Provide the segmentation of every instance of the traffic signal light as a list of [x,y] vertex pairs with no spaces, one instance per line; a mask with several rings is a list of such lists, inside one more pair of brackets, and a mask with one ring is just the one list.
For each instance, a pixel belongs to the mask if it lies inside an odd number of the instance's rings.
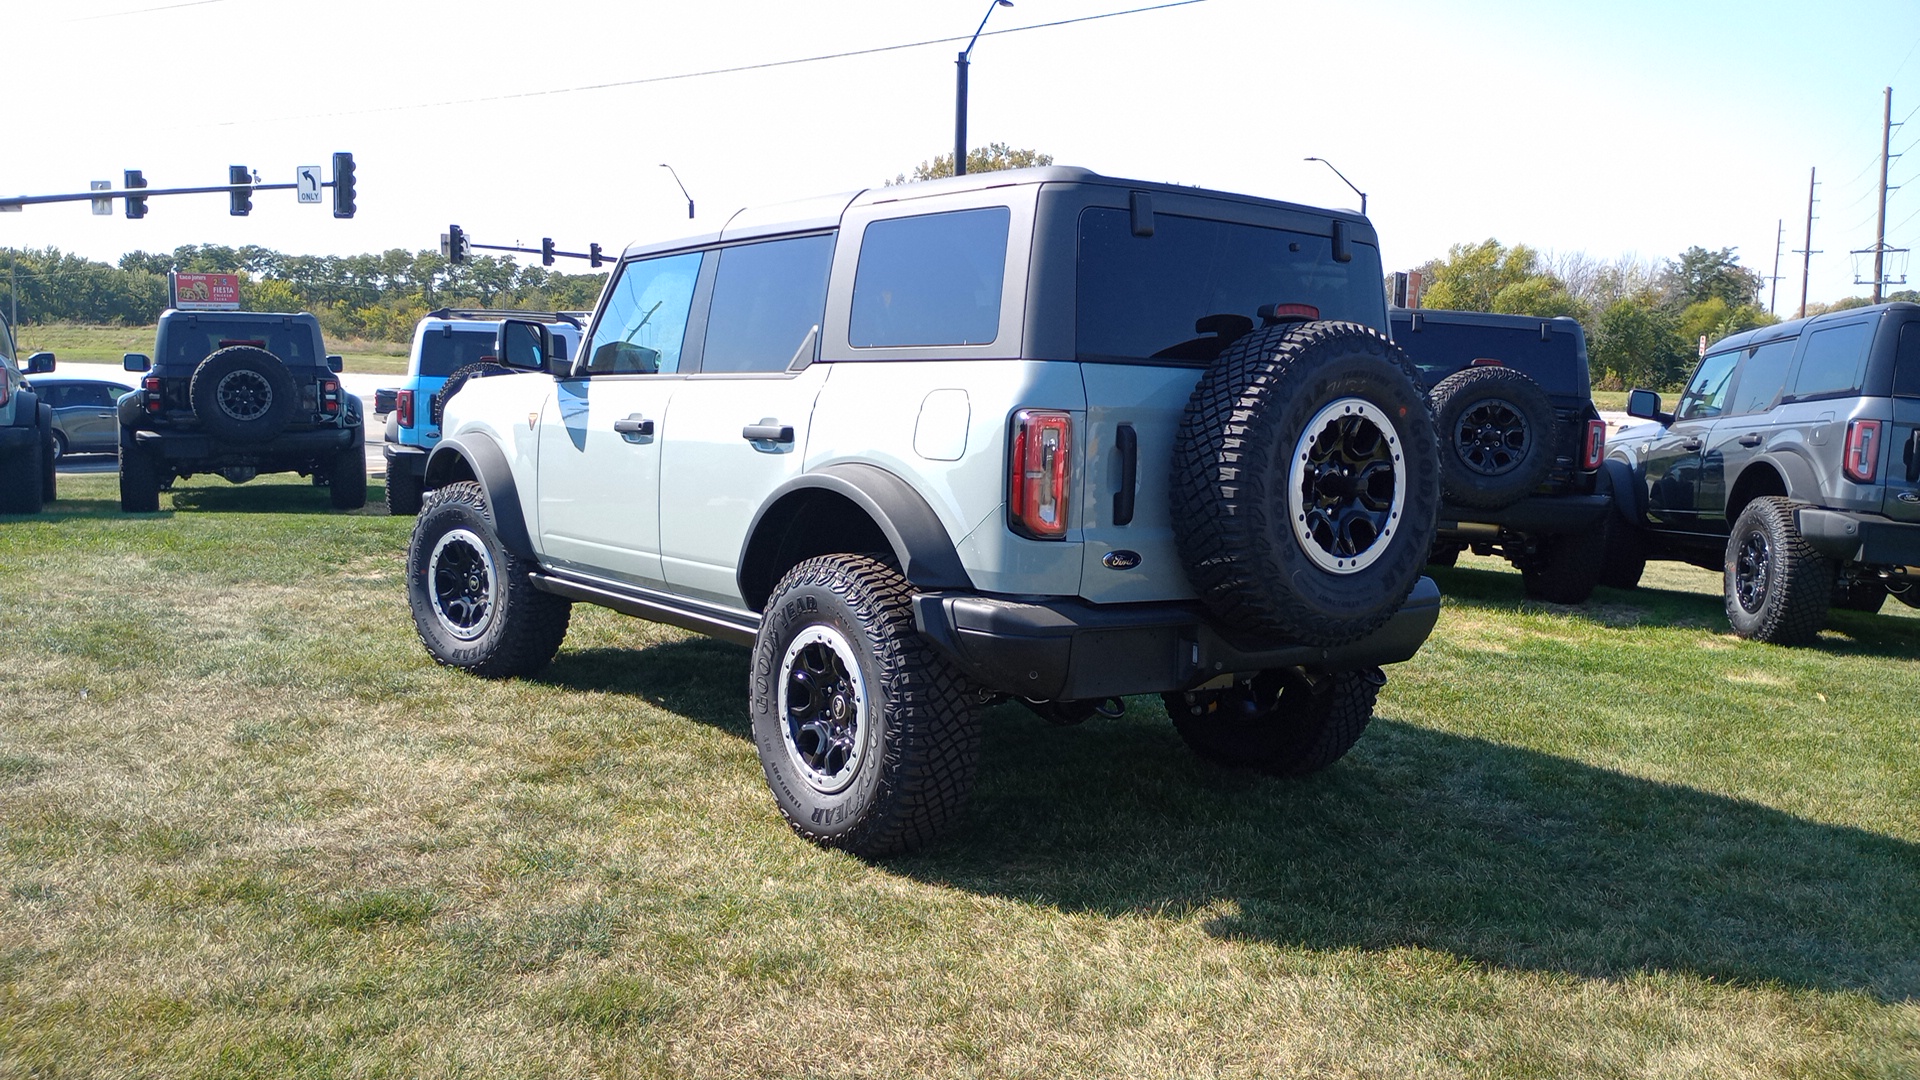
[[352,218],[355,213],[355,166],[351,152],[336,152],[333,156],[334,185],[333,190],[333,217],[338,218]]
[[541,258],[544,266],[553,266],[555,259],[555,243],[551,237],[541,239]]
[[601,267],[603,260],[602,248],[600,244],[596,243],[590,243],[589,248],[589,256],[590,264],[593,268],[597,268]]
[[230,194],[230,215],[235,216],[247,216],[252,208],[252,182],[250,169],[242,165],[232,165],[229,170]]
[[[142,218],[147,214],[146,197],[129,195],[125,199],[125,217],[132,219]],[[123,188],[128,189],[146,188],[147,184],[140,170],[125,170]]]
[[470,254],[467,238],[462,228],[456,224],[450,224],[449,229],[444,238],[443,253],[451,264],[460,264],[466,262]]

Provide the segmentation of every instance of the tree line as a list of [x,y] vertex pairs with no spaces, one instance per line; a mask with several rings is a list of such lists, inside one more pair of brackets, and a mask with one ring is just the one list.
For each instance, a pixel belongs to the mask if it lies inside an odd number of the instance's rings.
[[130,252],[113,265],[56,250],[0,249],[0,290],[12,290],[0,309],[17,312],[22,323],[74,322],[90,324],[152,325],[166,305],[168,272],[240,273],[242,306],[252,310],[313,312],[331,338],[406,341],[420,316],[444,306],[528,308],[538,310],[591,310],[605,281],[606,273],[566,274],[500,257],[480,256],[456,266],[436,251],[411,252],[396,248],[381,253],[344,256],[291,255],[258,246],[184,245],[168,253]]
[[[1507,247],[1490,238],[1479,243],[1452,245],[1446,258],[1433,260],[1421,267],[1426,286],[1419,303],[1424,307],[1542,316],[1571,316],[1581,322],[1588,338],[1591,375],[1596,388],[1675,388],[1692,372],[1703,337],[1707,342],[1782,320],[1760,304],[1765,277],[1740,264],[1733,248],[1709,250],[1694,245],[1673,259],[1655,261],[1626,256],[1607,263],[1581,253],[1547,256],[1523,244]],[[1855,297],[1828,304],[1809,304],[1807,316],[1869,304],[1868,298]],[[1894,293],[1887,299],[1920,301],[1920,291]]]

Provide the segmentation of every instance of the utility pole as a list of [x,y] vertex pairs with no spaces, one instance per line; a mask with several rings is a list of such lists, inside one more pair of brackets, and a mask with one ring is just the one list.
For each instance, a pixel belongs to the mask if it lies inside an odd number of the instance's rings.
[[1803,280],[1802,293],[1797,318],[1806,317],[1811,254],[1820,253],[1811,248],[1811,242],[1817,171],[1816,167],[1810,169],[1809,194],[1806,231],[1805,247],[1794,252],[1803,255]]
[[1886,250],[1886,212],[1890,158],[1891,108],[1891,86],[1885,89],[1885,108],[1883,126],[1882,168],[1880,180],[1877,229],[1874,253],[1874,273],[1871,298],[1873,304],[1882,303],[1885,278],[1884,267],[1884,258]]
[[1769,279],[1771,283],[1771,289],[1769,305],[1769,314],[1774,314],[1777,302],[1777,290],[1780,277],[1779,269],[1784,233],[1784,219],[1777,219],[1776,251],[1773,272]]

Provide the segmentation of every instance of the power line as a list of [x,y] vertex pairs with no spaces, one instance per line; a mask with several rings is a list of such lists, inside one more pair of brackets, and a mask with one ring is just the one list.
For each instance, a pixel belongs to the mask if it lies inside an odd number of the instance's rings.
[[[424,103],[405,104],[357,110],[221,122],[210,126],[221,127],[258,123],[371,115],[481,103],[490,103],[575,93],[598,91],[774,68],[939,45],[968,40],[967,34],[907,43],[723,68],[602,83]],[[1206,0],[1171,0],[1155,5],[985,32],[978,36],[994,36],[1062,26],[1201,3]],[[201,2],[219,2],[215,0],[197,0]]]
[[194,7],[226,2],[226,0],[186,0],[182,2],[151,7],[75,17],[56,21],[55,25],[78,23]]

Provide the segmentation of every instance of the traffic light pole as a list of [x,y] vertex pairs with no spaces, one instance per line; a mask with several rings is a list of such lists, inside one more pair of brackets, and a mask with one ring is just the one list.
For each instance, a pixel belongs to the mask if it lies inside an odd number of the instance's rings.
[[[141,198],[164,195],[231,193],[236,187],[231,184],[224,185],[174,188],[138,188],[115,191],[90,191],[81,193],[0,198],[0,210],[40,204],[96,200],[108,200],[129,197]],[[247,184],[251,191],[292,190],[299,186],[295,183],[269,184]],[[329,181],[321,185],[329,188],[334,185]]]
[[[562,251],[553,248],[550,240],[543,242],[542,247],[531,247],[484,244],[470,241],[462,231],[442,235],[442,253],[449,257],[449,261],[457,264],[464,261],[465,252],[469,250],[497,251],[542,256],[545,265],[551,265],[551,259],[561,257],[587,260],[596,269],[605,261],[618,257],[605,254],[599,244],[591,244],[589,252],[576,252]],[[457,253],[451,250],[450,235],[458,235],[461,239],[461,251]]]

